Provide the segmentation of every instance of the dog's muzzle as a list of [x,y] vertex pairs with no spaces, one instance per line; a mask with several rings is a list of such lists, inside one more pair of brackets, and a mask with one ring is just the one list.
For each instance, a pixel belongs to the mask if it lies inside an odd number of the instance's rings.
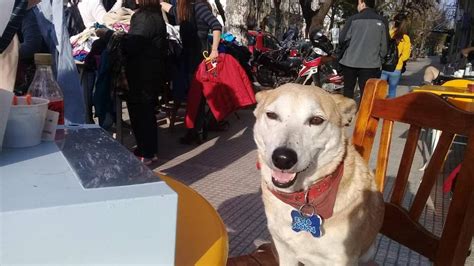
[[298,159],[297,153],[293,150],[285,147],[279,147],[273,151],[272,158],[273,165],[279,170],[272,170],[272,181],[275,186],[282,188],[287,188],[294,184],[296,180],[296,173],[286,172],[282,171],[290,169],[297,163]]

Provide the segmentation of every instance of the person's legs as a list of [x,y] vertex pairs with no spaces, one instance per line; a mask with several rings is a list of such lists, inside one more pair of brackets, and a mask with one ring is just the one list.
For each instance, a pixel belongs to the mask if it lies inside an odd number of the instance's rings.
[[358,82],[360,90],[360,99],[362,99],[365,86],[366,83],[368,79],[373,78],[380,78],[381,76],[381,70],[378,68],[361,68],[358,73]]
[[152,158],[156,155],[157,151],[158,142],[157,137],[157,125],[156,118],[154,112],[155,102],[151,101],[134,102],[127,103],[127,106],[129,113],[132,130],[136,140],[137,148],[139,155],[145,158]]
[[155,110],[156,102],[154,101],[147,101],[143,103],[141,116],[142,122],[142,128],[143,132],[141,133],[143,138],[144,147],[143,148],[143,157],[148,158],[153,158],[157,154],[158,144],[158,138],[157,134],[158,132],[158,128],[156,118],[154,111]]
[[[184,137],[180,138],[180,143],[185,144],[194,144],[192,143],[201,144],[205,136],[205,109],[206,101],[204,95],[201,95],[199,104],[194,124],[194,128],[189,128]],[[201,43],[198,44],[199,48],[192,52],[186,55],[188,61],[189,69],[188,75],[189,85],[196,71],[203,59],[201,48]]]
[[142,136],[141,138],[142,132],[143,124],[142,126],[141,121],[140,114],[142,113],[141,108],[142,104],[141,104],[137,102],[133,102],[127,101],[127,108],[129,115],[131,128],[134,136],[135,137],[135,141],[137,146],[135,154],[138,156],[143,156],[143,155],[144,144]]
[[155,113],[155,108],[157,103],[158,91],[161,87],[163,83],[160,79],[140,80],[129,78],[129,91],[127,99],[127,105],[132,129],[137,145],[137,151],[136,155],[149,159],[154,158],[157,152],[158,143],[157,134],[157,125]]
[[389,85],[388,98],[392,98],[396,97],[396,90],[401,77],[401,72],[400,70],[396,70],[393,72],[388,72],[389,74],[389,79],[388,81]]
[[432,84],[433,80],[437,78],[439,75],[440,71],[436,68],[432,66],[428,66],[425,70],[424,75],[424,82],[428,84]]
[[344,83],[343,95],[346,97],[354,99],[354,92],[355,86],[357,79],[357,73],[358,69],[345,66],[342,66],[343,71]]
[[381,73],[380,79],[388,81],[389,77],[389,74],[390,72],[383,70]]

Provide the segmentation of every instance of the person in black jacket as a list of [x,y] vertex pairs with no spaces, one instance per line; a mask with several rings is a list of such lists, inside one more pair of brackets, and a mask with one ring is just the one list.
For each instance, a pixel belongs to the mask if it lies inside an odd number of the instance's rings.
[[375,0],[358,0],[358,4],[357,8],[359,13],[349,17],[340,34],[339,41],[341,46],[345,46],[345,42],[350,42],[339,63],[343,66],[344,86],[343,96],[354,98],[354,91],[357,79],[360,90],[360,96],[362,97],[366,81],[370,78],[379,78],[381,74],[382,59],[386,56],[389,37],[388,22],[385,18],[376,13],[374,9]]
[[[208,34],[211,29],[213,38],[209,56],[212,61],[218,57],[218,45],[219,45],[222,26],[217,19],[212,13],[209,3],[205,0],[178,0],[177,7],[165,2],[161,3],[163,10],[171,14],[180,24],[180,34],[183,46],[183,55],[188,66],[188,75],[187,79],[190,81],[203,59],[203,52],[209,50],[208,39]],[[201,143],[206,137],[205,107],[205,98],[201,97],[200,107],[196,119],[194,128],[188,130],[187,134],[179,140],[183,144]]]
[[125,68],[129,89],[126,100],[129,113],[132,130],[136,140],[137,148],[135,151],[135,155],[141,158],[145,164],[149,164],[156,160],[156,155],[158,147],[157,128],[158,128],[154,111],[158,103],[158,96],[160,91],[164,85],[164,73],[165,59],[167,48],[166,26],[162,16],[161,8],[159,0],[138,0],[139,8],[134,14],[131,19],[130,28],[129,32],[122,41],[122,49],[126,59]]

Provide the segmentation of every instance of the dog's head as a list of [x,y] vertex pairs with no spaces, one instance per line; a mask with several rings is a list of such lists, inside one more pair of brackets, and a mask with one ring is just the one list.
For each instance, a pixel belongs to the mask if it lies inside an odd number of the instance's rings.
[[257,93],[256,98],[258,103],[254,113],[256,117],[256,123],[254,127],[254,138],[257,145],[262,167],[262,173],[267,185],[281,191],[288,192],[298,191],[306,188],[324,175],[330,173],[325,173],[325,168],[335,168],[344,155],[346,142],[344,133],[345,127],[352,119],[356,111],[356,105],[353,100],[339,95],[331,94],[317,87],[294,84],[286,84],[278,88]]

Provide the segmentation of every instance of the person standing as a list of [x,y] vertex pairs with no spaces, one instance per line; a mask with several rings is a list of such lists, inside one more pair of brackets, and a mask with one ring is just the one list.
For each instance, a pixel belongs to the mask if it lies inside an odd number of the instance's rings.
[[41,33],[34,11],[34,7],[26,12],[20,28],[17,33],[20,42],[18,66],[17,70],[15,86],[15,94],[20,95],[25,95],[32,81],[36,71],[36,66],[34,60],[34,53],[47,53],[49,52],[41,34]]
[[158,144],[157,133],[158,127],[154,111],[158,101],[159,91],[163,88],[164,78],[164,64],[168,46],[167,39],[166,26],[162,14],[159,0],[137,0],[139,8],[131,18],[130,29],[128,33],[122,41],[122,48],[125,58],[125,70],[129,88],[126,99],[132,130],[136,139],[137,149],[133,152],[144,164],[148,165],[157,160],[156,154],[158,149]]
[[[210,29],[212,32],[212,44],[209,55],[211,60],[215,60],[218,56],[218,47],[222,30],[222,26],[214,15],[212,14],[210,6],[207,0],[178,0],[177,7],[165,2],[161,3],[163,10],[171,14],[180,23],[180,34],[183,45],[183,55],[188,66],[188,71],[186,79],[190,82],[203,58],[203,52],[208,50],[208,36]],[[201,143],[205,137],[205,97],[201,97],[198,113],[195,122],[194,128],[189,129],[184,137],[179,140],[183,144]],[[190,88],[184,88],[187,90]]]
[[394,28],[390,32],[391,38],[395,40],[397,44],[398,52],[398,62],[393,72],[382,70],[381,79],[388,81],[389,85],[388,98],[392,98],[396,97],[396,90],[400,80],[402,73],[402,68],[405,61],[409,59],[411,51],[411,44],[409,36],[407,34],[407,22],[405,16],[402,14],[397,14],[394,18]]
[[379,78],[381,74],[382,59],[387,55],[387,45],[389,38],[388,24],[387,20],[375,12],[374,8],[375,4],[375,0],[358,0],[358,4],[357,9],[359,13],[349,17],[340,34],[339,39],[339,44],[344,47],[344,42],[348,42],[347,48],[339,62],[342,66],[344,79],[344,96],[354,99],[354,91],[357,80],[359,85],[361,98],[362,97],[366,81],[371,78]]

